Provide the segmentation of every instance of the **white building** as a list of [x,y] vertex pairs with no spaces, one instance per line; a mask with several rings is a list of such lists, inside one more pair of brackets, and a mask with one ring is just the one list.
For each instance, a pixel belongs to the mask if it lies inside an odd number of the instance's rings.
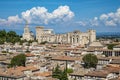
[[52,29],[44,29],[44,27],[36,27],[36,41],[37,39],[39,43],[46,41],[51,42],[53,42],[52,38],[53,39],[52,37],[54,34]]
[[88,30],[88,31],[84,33],[79,31],[70,32],[65,34],[54,34],[53,30],[51,29],[44,29],[44,27],[36,27],[36,38],[38,41],[40,43],[45,41],[55,43],[67,43],[71,44],[84,45],[94,41],[96,41],[96,31],[94,30]]
[[26,41],[33,40],[34,40],[34,36],[33,32],[29,30],[28,24],[26,24],[26,26],[24,28],[24,32],[22,38],[22,40],[28,40]]
[[113,50],[120,50],[120,45],[117,45],[113,47]]

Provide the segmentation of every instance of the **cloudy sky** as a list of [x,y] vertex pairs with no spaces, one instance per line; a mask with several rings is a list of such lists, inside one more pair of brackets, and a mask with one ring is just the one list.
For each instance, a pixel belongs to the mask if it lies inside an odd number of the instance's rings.
[[60,33],[69,32],[75,30],[86,31],[89,29],[94,29],[98,32],[119,32],[120,30],[120,0],[0,0],[0,29],[11,30],[13,30],[20,34],[23,32],[23,29],[25,25],[25,22],[28,21],[30,29],[33,31],[35,31],[35,27],[38,26],[45,26],[45,28],[53,28],[56,33]]

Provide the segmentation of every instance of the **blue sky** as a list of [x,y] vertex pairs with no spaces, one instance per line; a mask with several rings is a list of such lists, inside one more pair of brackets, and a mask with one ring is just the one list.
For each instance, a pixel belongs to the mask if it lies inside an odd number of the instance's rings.
[[23,32],[23,29],[25,25],[25,23],[26,19],[29,23],[30,29],[33,31],[35,31],[35,27],[38,26],[45,26],[45,28],[53,28],[56,33],[60,33],[69,32],[75,30],[86,31],[89,29],[94,29],[98,32],[119,32],[120,30],[120,0],[0,0],[0,29],[11,30],[13,30],[20,34]]

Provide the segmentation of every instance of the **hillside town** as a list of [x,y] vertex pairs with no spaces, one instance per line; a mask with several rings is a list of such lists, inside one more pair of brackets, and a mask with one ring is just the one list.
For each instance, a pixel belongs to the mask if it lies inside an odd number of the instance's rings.
[[[26,24],[24,28],[24,32],[22,36],[21,40],[27,40],[21,44],[18,41],[14,44],[6,42],[5,43],[0,45],[0,80],[120,80],[120,42],[118,41],[116,42],[112,40],[108,39],[96,39],[96,31],[94,30],[89,30],[86,32],[82,32],[77,30],[63,34],[55,34],[53,29],[46,29],[43,27],[36,26],[36,33],[35,35],[31,32],[28,24]],[[11,60],[16,56],[24,53],[25,57],[26,55],[25,66],[21,66],[17,65],[10,67],[8,66],[11,64]],[[71,71],[66,74],[67,75],[67,79],[61,79],[53,77],[53,73],[57,66],[59,66],[59,69],[63,71],[64,69],[69,70]],[[88,65],[86,69],[85,64],[87,64],[87,62],[85,62],[84,58],[86,55],[90,55],[98,57],[97,58],[95,66],[94,63],[90,66]],[[110,44],[115,44],[111,49],[107,46]],[[90,58],[91,61],[95,59],[91,58]]]

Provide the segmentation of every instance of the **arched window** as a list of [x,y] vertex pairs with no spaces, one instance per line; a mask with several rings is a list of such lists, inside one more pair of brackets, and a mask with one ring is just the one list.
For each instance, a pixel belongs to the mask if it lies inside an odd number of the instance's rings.
[[75,39],[73,37],[73,43],[75,43]]
[[77,38],[77,44],[79,42],[79,38]]

